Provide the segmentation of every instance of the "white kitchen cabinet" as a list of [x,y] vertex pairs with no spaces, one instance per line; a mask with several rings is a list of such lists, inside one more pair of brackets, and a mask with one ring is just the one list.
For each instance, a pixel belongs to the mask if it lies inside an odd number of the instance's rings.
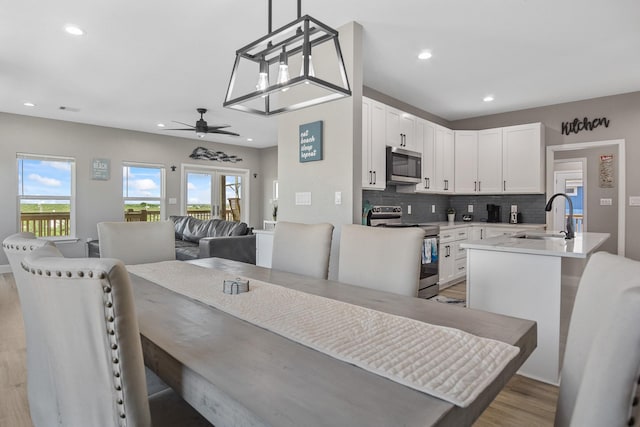
[[544,172],[544,129],[541,123],[505,127],[502,131],[502,149],[503,193],[544,193],[545,189],[544,183],[545,179]]
[[254,234],[256,234],[256,265],[263,267],[270,268],[272,263],[273,243],[273,238],[274,230],[254,230]]
[[440,193],[453,193],[454,187],[454,134],[452,130],[440,126],[436,126],[436,132],[434,156],[435,161],[434,165],[435,173],[435,177],[433,185],[434,190]]
[[417,145],[415,135],[415,131],[416,117],[412,115],[388,106],[386,108],[386,145],[404,148],[411,150],[416,151]]
[[502,158],[503,154],[502,139],[502,128],[490,129],[478,131],[478,168],[477,172],[478,186],[478,193],[483,194],[498,194],[503,192],[502,186],[503,166]]
[[422,180],[420,184],[416,184],[415,192],[420,193],[429,193],[434,192],[435,176],[435,134],[436,124],[419,118],[416,121],[416,141],[418,145],[416,148],[422,153]]
[[455,192],[458,194],[473,194],[478,192],[478,131],[454,131],[454,154],[455,172],[454,176],[455,186]]
[[363,126],[362,137],[362,189],[383,190],[386,188],[386,160],[385,137],[385,105],[376,101],[363,97],[362,114],[362,122]]
[[460,247],[460,244],[467,241],[469,236],[469,226],[445,230],[441,230],[440,235],[439,256],[438,254],[439,264],[439,288],[442,289],[458,281],[466,276],[466,249]]
[[479,131],[455,131],[455,150],[454,154],[455,160],[455,194],[497,194],[502,193],[502,128]]

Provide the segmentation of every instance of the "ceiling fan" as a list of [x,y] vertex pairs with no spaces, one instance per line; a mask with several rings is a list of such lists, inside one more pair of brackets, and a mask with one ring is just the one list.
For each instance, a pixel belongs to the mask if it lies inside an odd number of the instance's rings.
[[239,136],[239,134],[221,129],[229,127],[229,125],[212,126],[208,126],[207,122],[204,120],[203,115],[207,112],[207,108],[197,108],[197,111],[201,116],[199,120],[198,119],[195,126],[194,126],[178,121],[173,121],[176,123],[182,124],[190,128],[172,129],[165,129],[168,130],[178,130],[195,131],[198,137],[203,138],[206,134],[211,133],[221,134],[235,136]]

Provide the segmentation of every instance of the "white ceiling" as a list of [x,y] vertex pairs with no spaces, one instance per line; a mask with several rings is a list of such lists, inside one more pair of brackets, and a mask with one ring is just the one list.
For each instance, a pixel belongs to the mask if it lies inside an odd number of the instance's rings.
[[[222,104],[236,50],[267,33],[267,0],[111,0],[103,1],[71,0],[0,0],[0,111],[155,133],[197,138],[190,132],[166,132],[155,125],[160,122],[172,127],[172,120],[195,124],[197,106],[211,109],[204,118],[211,124],[228,123],[241,137],[207,135],[206,140],[256,147],[273,146],[276,142],[276,118],[264,118],[222,108]],[[303,0],[301,11],[335,28],[354,20],[364,27],[364,85],[446,119],[453,120],[640,90],[640,1],[629,0]],[[275,0],[274,5],[274,29],[296,18],[296,0]],[[62,30],[67,23],[78,24],[87,34],[73,38]],[[431,50],[434,58],[420,62],[416,54],[425,49]],[[496,101],[486,104],[481,99],[491,93]],[[26,100],[38,105],[30,108],[22,105]]]

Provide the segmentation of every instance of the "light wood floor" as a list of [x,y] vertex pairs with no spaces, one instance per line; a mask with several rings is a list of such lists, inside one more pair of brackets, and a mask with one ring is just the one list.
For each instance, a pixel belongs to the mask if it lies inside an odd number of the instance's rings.
[[[28,408],[26,386],[26,348],[21,311],[13,277],[9,274],[1,274],[0,279],[0,427],[32,427]],[[515,376],[476,423],[474,427],[501,426],[509,427],[530,426],[552,426],[558,388],[519,376]],[[440,292],[445,296],[457,298],[465,298],[466,288],[464,282]]]

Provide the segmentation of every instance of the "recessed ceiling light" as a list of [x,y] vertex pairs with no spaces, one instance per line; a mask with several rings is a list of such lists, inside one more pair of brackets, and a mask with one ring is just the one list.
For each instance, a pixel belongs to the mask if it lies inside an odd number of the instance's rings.
[[432,57],[432,53],[429,51],[422,51],[418,56],[419,59],[424,60],[429,59]]
[[84,34],[84,31],[80,28],[74,25],[68,24],[70,25],[66,25],[64,28],[66,32],[72,35],[79,36]]
[[248,143],[249,142],[252,142],[253,140],[253,138],[247,138]]
[[35,107],[35,104],[31,102],[24,102],[23,105],[29,107]]
[[492,95],[488,95],[483,98],[484,103],[485,102],[490,102],[494,101],[494,96]]
[[160,128],[165,127],[165,124],[161,123],[160,123],[159,124],[158,122],[157,127],[162,127]]

